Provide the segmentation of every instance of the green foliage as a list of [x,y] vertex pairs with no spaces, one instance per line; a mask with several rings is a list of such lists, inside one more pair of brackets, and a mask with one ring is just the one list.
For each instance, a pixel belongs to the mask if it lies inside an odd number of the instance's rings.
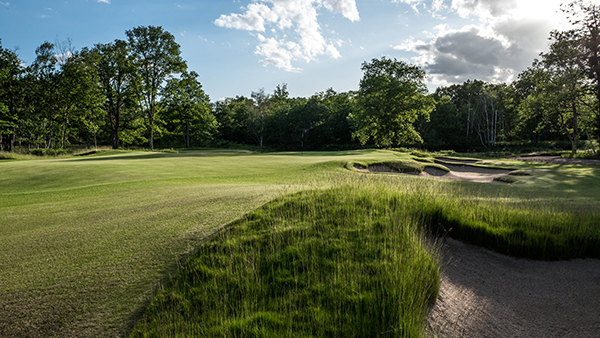
[[163,90],[163,97],[161,114],[170,126],[171,134],[183,137],[185,147],[190,148],[190,134],[197,145],[210,140],[217,129],[218,124],[210,108],[210,100],[197,79],[198,75],[195,71],[189,72],[183,72],[179,78],[169,79]]
[[595,97],[595,101],[592,106],[595,116],[595,126],[596,135],[600,141],[600,56],[600,5],[592,1],[577,0],[561,5],[561,10],[566,13],[570,21],[575,27],[574,34],[576,37],[577,48],[579,52],[577,58],[584,74],[587,76],[590,81],[588,87]]
[[250,113],[250,108],[252,104],[252,100],[241,96],[234,98],[229,98],[222,101],[216,101],[214,108],[214,115],[219,125],[218,137],[222,140],[242,144],[251,144],[252,142],[248,129],[247,123]]
[[92,52],[97,55],[97,60],[94,65],[98,74],[99,84],[105,98],[104,107],[107,113],[110,127],[110,138],[113,149],[118,149],[120,145],[120,138],[122,123],[121,119],[123,109],[127,107],[132,108],[134,104],[137,86],[133,61],[129,53],[129,47],[126,41],[116,39],[113,43],[107,44],[96,44]]
[[429,119],[424,117],[420,117],[417,125],[419,133],[422,135],[425,145],[428,149],[453,148],[459,149],[468,148],[465,126],[466,126],[466,116],[458,108],[456,104],[451,101],[449,97],[445,96],[440,99],[437,99],[435,108],[431,113]]
[[379,59],[372,59],[370,63],[364,62],[362,66],[363,73],[357,98],[360,108],[352,117],[358,127],[354,135],[365,145],[369,140],[374,140],[377,145],[389,148],[394,145],[418,142],[422,142],[421,137],[413,125],[420,115],[428,117],[434,106],[434,99],[427,95],[427,89],[424,83],[425,72],[417,66],[407,64],[402,61],[393,60],[383,57]]
[[154,128],[155,128],[154,121],[156,110],[157,98],[164,82],[170,75],[184,71],[186,67],[185,61],[181,58],[180,46],[175,41],[174,35],[164,30],[159,26],[140,26],[130,30],[126,31],[137,75],[140,81],[139,94],[142,99],[142,106],[148,119],[148,127],[150,132],[149,139],[149,145],[151,150],[153,148]]
[[[264,146],[281,150],[329,150],[354,149],[360,146],[352,138],[353,125],[348,118],[357,108],[353,93],[337,93],[331,89],[314,95],[309,98],[288,98],[287,87],[279,85],[272,95],[267,95],[264,91],[254,92],[254,100],[243,97],[230,98],[215,104],[214,113],[219,123],[219,137],[229,142],[252,144],[260,146],[262,140]],[[260,113],[259,106],[263,106],[264,113]]]

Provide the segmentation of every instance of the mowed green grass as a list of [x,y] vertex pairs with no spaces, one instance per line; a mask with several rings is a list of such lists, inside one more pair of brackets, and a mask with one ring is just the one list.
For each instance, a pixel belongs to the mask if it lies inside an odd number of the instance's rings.
[[191,151],[177,154],[138,152],[125,152],[104,156],[0,162],[0,304],[0,336],[23,336],[36,337],[59,336],[114,336],[126,333],[150,299],[157,286],[176,270],[177,264],[209,234],[273,198],[299,189],[318,163],[338,158],[371,157],[394,158],[396,154],[380,152],[317,153],[309,155],[293,154],[253,155],[244,152],[222,151]]
[[[74,158],[0,162],[0,240],[3,246],[0,256],[0,336],[81,336],[122,336],[131,330],[160,286],[181,279],[181,272],[189,262],[196,262],[208,235],[271,200],[303,190],[332,190],[336,204],[348,204],[348,215],[354,214],[353,203],[365,200],[376,209],[383,204],[374,197],[383,191],[399,192],[394,201],[412,200],[409,204],[400,203],[381,209],[384,214],[395,208],[409,208],[410,221],[402,222],[414,234],[425,230],[444,233],[451,226],[458,230],[449,234],[503,252],[520,246],[520,255],[547,259],[586,256],[590,252],[577,250],[579,242],[592,247],[591,256],[597,253],[598,230],[600,171],[599,167],[563,166],[505,161],[489,164],[530,171],[532,176],[518,177],[516,183],[507,186],[442,181],[395,174],[366,174],[345,170],[346,163],[408,159],[410,155],[384,151],[362,151],[323,153],[294,153],[254,154],[230,151],[190,151],[179,153],[117,152],[110,155]],[[263,220],[260,211],[256,219],[268,237],[271,218],[295,220],[310,206],[295,212],[294,217],[280,217],[286,211],[268,206],[278,212]],[[277,330],[290,330],[289,322],[260,310],[256,321],[274,322]],[[255,322],[232,318],[229,332],[243,332]],[[317,231],[307,230],[312,236],[324,236],[319,217],[302,220],[317,227]],[[157,328],[151,325],[135,331],[141,335],[155,335]],[[422,324],[422,312],[409,316],[417,326]],[[318,195],[303,202],[318,206],[322,198]],[[434,256],[418,244],[428,262],[435,261]],[[169,314],[171,309],[160,302],[148,311],[164,309]],[[356,233],[360,228],[338,231],[341,237]],[[254,236],[235,222],[239,225],[237,236]],[[361,198],[344,199],[345,188]],[[336,215],[330,206],[320,206],[325,214]],[[423,275],[426,281],[435,276],[434,269]],[[407,243],[419,243],[419,237],[410,235]],[[149,313],[142,323],[157,323]],[[425,291],[418,306],[425,304],[429,298]],[[557,241],[554,248],[546,249],[548,241]],[[168,296],[171,289],[159,292],[159,297]],[[356,226],[366,226],[367,222],[357,221]],[[238,241],[232,237],[222,237],[228,241]]]

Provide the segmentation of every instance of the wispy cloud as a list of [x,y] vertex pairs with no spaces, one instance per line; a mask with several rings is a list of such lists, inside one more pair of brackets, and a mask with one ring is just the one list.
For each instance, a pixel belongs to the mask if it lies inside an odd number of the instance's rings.
[[326,39],[323,35],[318,20],[318,11],[322,8],[338,13],[353,22],[360,20],[355,0],[265,0],[252,3],[246,7],[242,7],[243,14],[234,13],[227,15],[222,15],[214,22],[216,26],[250,31],[259,41],[254,53],[262,57],[262,62],[266,65],[270,64],[291,72],[297,72],[302,70],[292,65],[293,61],[301,60],[307,62],[317,60],[318,56],[325,55],[335,58],[342,57],[334,45],[338,44],[337,40]]
[[110,4],[110,0],[97,0],[98,3],[103,3]]
[[11,4],[8,2],[4,2],[0,1],[0,5],[8,6]]

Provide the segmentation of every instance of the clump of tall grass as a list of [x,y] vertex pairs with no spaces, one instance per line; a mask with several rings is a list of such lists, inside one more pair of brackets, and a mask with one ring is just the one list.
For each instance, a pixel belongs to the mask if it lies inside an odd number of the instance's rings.
[[159,293],[131,336],[174,336],[281,337],[299,336],[308,337],[376,337],[383,336],[416,337],[423,333],[427,306],[436,299],[439,286],[439,268],[432,247],[426,243],[420,230],[423,226],[398,193],[375,185],[363,186],[346,185],[330,189],[306,191],[278,199],[234,223],[200,248],[173,279],[170,286]]
[[577,210],[572,206],[560,206],[558,202],[549,204],[533,201],[521,201],[517,204],[502,200],[496,201],[490,200],[484,201],[472,199],[442,201],[425,205],[422,212],[433,232],[448,235],[454,238],[512,256],[546,260],[558,260],[580,258],[600,258],[600,210],[590,205],[588,210]]
[[24,153],[19,153],[3,151],[0,151],[0,160],[15,160],[34,159],[38,157],[36,156]]

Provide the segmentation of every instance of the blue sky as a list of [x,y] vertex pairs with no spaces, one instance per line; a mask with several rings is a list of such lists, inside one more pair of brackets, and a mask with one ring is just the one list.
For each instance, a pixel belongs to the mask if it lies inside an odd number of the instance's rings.
[[438,86],[478,79],[493,82],[510,82],[547,47],[549,32],[553,29],[569,29],[564,14],[559,11],[562,0],[287,0],[164,1],[145,0],[0,0],[0,37],[4,48],[13,49],[17,47],[20,58],[27,66],[35,59],[35,49],[45,41],[54,42],[70,39],[74,50],[125,38],[125,31],[138,26],[161,26],[175,36],[190,70],[195,70],[212,101],[237,95],[250,96],[252,92],[262,88],[271,93],[277,84],[286,83],[291,96],[307,96],[331,88],[339,92],[357,89],[361,76],[361,62],[385,56],[420,65],[428,73],[427,84],[432,91]]

